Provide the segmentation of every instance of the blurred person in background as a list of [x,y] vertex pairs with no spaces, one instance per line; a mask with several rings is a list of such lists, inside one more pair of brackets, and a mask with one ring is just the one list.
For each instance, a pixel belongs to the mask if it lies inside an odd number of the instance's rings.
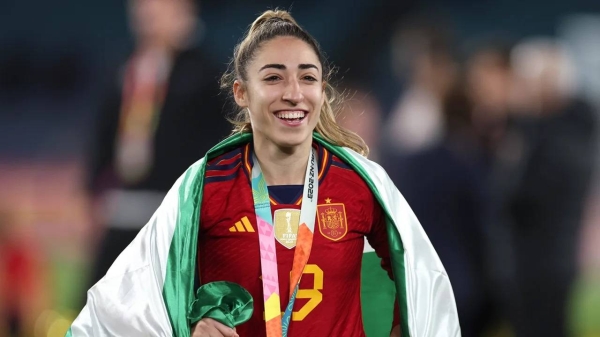
[[363,88],[355,84],[347,84],[343,92],[345,99],[336,117],[337,121],[341,126],[350,130],[358,134],[365,142],[369,148],[369,159],[374,160],[378,160],[379,154],[380,130],[382,126],[382,113],[380,104],[376,97]]
[[500,194],[493,181],[493,172],[497,150],[505,139],[505,135],[509,119],[518,114],[513,112],[515,107],[512,101],[512,96],[515,89],[515,77],[511,60],[512,44],[504,39],[495,37],[483,39],[476,44],[474,50],[470,51],[465,63],[465,92],[471,105],[469,116],[470,131],[479,156],[484,195],[481,203],[482,235],[479,239],[482,243],[481,259],[483,263],[482,273],[486,287],[486,302],[491,311],[488,318],[495,328],[504,327],[511,316],[506,294],[515,288],[513,279],[510,274],[512,259],[508,258],[512,255],[511,244],[500,212],[493,210],[500,203],[496,200]]
[[442,109],[442,102],[455,81],[458,73],[458,67],[452,51],[452,38],[448,28],[440,24],[431,24],[431,18],[424,19],[422,23],[415,18],[401,24],[394,35],[392,43],[393,61],[393,66],[398,76],[407,81],[405,87],[396,104],[389,116],[384,129],[385,138],[389,139],[390,149],[393,153],[406,154],[417,152],[437,144],[441,139],[444,133],[444,121]]
[[472,103],[472,108],[470,112],[470,118],[473,134],[477,142],[488,170],[493,160],[493,153],[503,137],[508,118],[515,107],[511,104],[511,98],[514,91],[514,75],[511,63],[511,57],[512,43],[496,38],[491,38],[486,40],[469,55],[465,67],[465,85],[468,98]]
[[9,210],[2,210],[0,214],[0,336],[16,337],[29,335],[35,320],[31,313],[38,309],[37,303],[43,296],[40,285],[41,267],[36,258],[36,245],[27,236],[24,224],[16,220],[17,216]]
[[397,157],[386,165],[394,182],[402,189],[402,193],[419,219],[451,278],[461,325],[462,336],[480,336],[487,327],[490,316],[487,286],[484,267],[484,248],[482,244],[485,201],[485,172],[470,120],[470,103],[462,86],[458,85],[448,93],[442,104],[444,131],[439,142],[429,148],[401,158]]
[[481,245],[484,198],[484,182],[477,144],[471,124],[471,103],[465,92],[459,65],[452,50],[452,43],[446,28],[438,27],[398,33],[406,41],[395,47],[407,55],[396,59],[396,67],[404,67],[401,63],[411,59],[412,73],[405,93],[385,128],[389,146],[382,150],[386,168],[390,176],[411,206],[439,255],[452,281],[461,327],[462,337],[479,336],[486,325],[487,320],[485,308],[487,300]]
[[107,227],[98,251],[92,277],[92,285],[102,277],[119,254],[134,238],[143,224],[147,222],[162,200],[172,184],[186,168],[205,154],[211,145],[225,137],[229,130],[227,122],[219,113],[222,109],[222,103],[218,96],[218,77],[221,71],[210,59],[199,44],[198,14],[199,6],[194,0],[129,0],[127,4],[131,27],[135,38],[135,47],[126,61],[109,78],[108,90],[100,108],[92,147],[89,152],[90,160],[88,186],[94,200],[96,221]]
[[[575,75],[567,50],[553,39],[531,39],[517,45],[511,53],[511,63],[513,71],[513,87],[508,99],[509,113],[501,136],[494,151],[493,165],[490,177],[492,200],[488,236],[492,251],[490,265],[494,270],[493,276],[517,336],[566,336],[567,305],[572,284],[577,274],[577,246],[584,202],[587,196],[594,162],[596,122],[590,105],[577,98],[574,91]],[[507,105],[506,97],[496,105]],[[472,86],[483,85],[483,81]]]

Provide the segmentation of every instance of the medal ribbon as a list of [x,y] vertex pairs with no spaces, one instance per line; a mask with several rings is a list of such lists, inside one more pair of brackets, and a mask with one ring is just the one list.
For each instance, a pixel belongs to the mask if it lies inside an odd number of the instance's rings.
[[148,176],[154,162],[153,153],[153,146],[154,136],[159,123],[161,109],[166,95],[168,67],[154,55],[134,55],[128,63],[124,77],[116,156],[116,169],[120,178],[129,183],[136,183]]
[[259,237],[264,305],[267,337],[287,337],[289,325],[297,292],[303,271],[311,252],[316,214],[318,194],[318,178],[316,178],[316,168],[317,154],[313,148],[310,154],[305,177],[299,225],[291,275],[289,294],[290,298],[282,318],[279,291],[278,270],[274,232],[273,219],[270,202],[268,188],[257,159],[253,154],[253,163],[251,183]]

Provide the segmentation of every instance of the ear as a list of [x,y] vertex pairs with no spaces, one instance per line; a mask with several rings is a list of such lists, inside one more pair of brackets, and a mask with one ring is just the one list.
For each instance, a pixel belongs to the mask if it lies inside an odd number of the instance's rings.
[[235,80],[233,86],[233,92],[234,98],[237,104],[242,108],[248,108],[247,92],[245,87],[242,82],[238,81],[240,80]]
[[322,102],[320,103],[324,104],[325,103],[326,95],[327,82],[323,82],[322,85]]

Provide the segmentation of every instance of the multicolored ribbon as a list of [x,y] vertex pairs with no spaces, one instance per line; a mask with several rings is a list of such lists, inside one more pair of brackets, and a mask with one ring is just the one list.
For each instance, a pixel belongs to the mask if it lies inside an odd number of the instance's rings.
[[135,183],[145,178],[150,171],[153,164],[153,146],[154,136],[157,129],[163,104],[166,96],[168,75],[170,71],[170,59],[161,53],[151,52],[135,54],[128,62],[124,76],[119,126],[115,161],[117,173],[122,180],[129,183]]
[[303,271],[310,255],[312,245],[318,195],[318,179],[316,175],[316,167],[317,155],[314,148],[310,153],[305,178],[300,217],[300,224],[298,228],[296,248],[294,254],[289,293],[290,298],[282,318],[280,303],[278,272],[274,231],[268,188],[257,159],[253,154],[253,165],[251,182],[259,235],[265,316],[267,337],[287,337],[290,321],[297,292]]

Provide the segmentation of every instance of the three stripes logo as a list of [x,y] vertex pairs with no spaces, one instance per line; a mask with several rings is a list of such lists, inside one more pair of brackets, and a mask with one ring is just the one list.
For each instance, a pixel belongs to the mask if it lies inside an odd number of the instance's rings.
[[253,229],[252,225],[249,220],[245,215],[240,221],[236,222],[234,226],[230,227],[229,230],[231,232],[255,232],[254,227]]

